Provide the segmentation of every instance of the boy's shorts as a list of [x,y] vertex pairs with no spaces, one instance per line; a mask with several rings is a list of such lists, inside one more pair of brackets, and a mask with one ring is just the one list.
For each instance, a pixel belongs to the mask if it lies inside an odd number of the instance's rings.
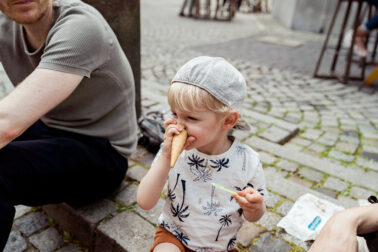
[[[151,249],[150,248],[150,252],[153,252],[154,249],[158,244],[163,243],[170,243],[175,245],[179,248],[181,252],[194,252],[194,251],[190,249],[185,247],[174,235],[161,226],[159,226],[156,231],[156,233],[154,239],[154,243]],[[238,252],[237,248],[230,251],[233,252]]]

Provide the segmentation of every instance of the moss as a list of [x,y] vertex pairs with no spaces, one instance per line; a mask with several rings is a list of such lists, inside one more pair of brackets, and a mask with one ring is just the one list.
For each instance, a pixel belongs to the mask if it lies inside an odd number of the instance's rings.
[[71,243],[73,240],[73,234],[71,232],[64,230],[63,233],[63,239],[65,243]]

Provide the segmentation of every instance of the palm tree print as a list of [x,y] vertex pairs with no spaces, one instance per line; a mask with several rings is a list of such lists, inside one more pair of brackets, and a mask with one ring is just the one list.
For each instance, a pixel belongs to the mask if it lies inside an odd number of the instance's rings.
[[187,236],[182,232],[178,230],[175,230],[174,233],[175,236],[180,242],[186,244],[184,245],[188,245],[188,241],[190,240],[188,236]]
[[225,168],[229,168],[229,166],[227,164],[229,163],[229,159],[223,158],[224,159],[219,159],[215,161],[211,160],[209,161],[212,163],[211,167],[217,169],[218,169],[217,172],[222,171],[220,170],[224,167]]
[[212,186],[211,199],[211,201],[210,202],[206,202],[207,206],[202,206],[202,209],[206,211],[207,212],[203,213],[210,216],[213,212],[215,217],[216,215],[217,217],[217,213],[221,211],[223,209],[219,208],[220,204],[220,202],[217,202],[213,200],[215,188],[216,187]]
[[163,220],[160,225],[167,230],[171,229],[170,228],[168,223]]
[[258,188],[257,191],[263,196],[264,196],[264,192],[263,194],[264,189],[260,188]]
[[188,217],[190,213],[185,213],[188,209],[189,206],[188,205],[184,207],[186,190],[186,184],[185,186],[186,181],[185,180],[181,180],[183,191],[183,198],[181,204],[177,204],[176,208],[173,204],[173,201],[171,204],[171,212],[173,215],[173,217],[178,217],[178,218],[181,222],[185,222],[184,221],[183,219]]
[[205,165],[203,165],[204,159],[201,159],[200,157],[193,154],[192,155],[191,157],[188,157],[190,161],[188,164],[192,167],[193,165],[197,169],[205,167]]
[[[247,185],[242,188],[237,186],[234,186],[234,188],[238,191],[242,191],[248,187],[248,186],[254,188],[254,187],[251,183],[247,183]],[[230,200],[231,201],[234,199],[231,195]]]
[[232,250],[235,246],[236,241],[236,237],[234,236],[229,242],[227,246],[227,250]]
[[231,215],[229,215],[225,214],[227,215],[222,215],[220,219],[219,220],[219,221],[221,225],[220,230],[219,228],[217,236],[215,240],[216,241],[218,241],[219,235],[223,227],[228,226],[232,223],[232,220],[230,219]]
[[205,164],[203,162],[206,160],[192,154],[191,158],[190,156],[189,158],[190,162],[187,164],[191,167],[188,169],[192,172],[195,177],[193,181],[198,181],[202,180],[205,182],[212,179],[212,171],[211,169],[207,169]]
[[246,167],[246,148],[242,146],[238,145],[236,149],[236,150],[238,154],[242,154],[243,156],[243,160],[242,171],[245,171]]
[[178,172],[175,185],[173,189],[171,190],[169,187],[168,192],[168,196],[171,201],[173,201],[176,197],[175,193],[174,192],[178,182],[180,175]]

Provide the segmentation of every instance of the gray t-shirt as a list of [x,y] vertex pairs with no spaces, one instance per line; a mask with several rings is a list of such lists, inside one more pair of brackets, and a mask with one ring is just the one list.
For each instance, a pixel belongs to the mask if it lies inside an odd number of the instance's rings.
[[25,40],[25,32],[22,26],[7,18],[4,14],[0,13],[0,60],[11,82],[16,86],[37,68],[50,69],[84,76],[84,78],[72,94],[60,104],[45,115],[41,119],[47,126],[81,134],[108,139],[114,148],[120,153],[126,157],[135,150],[137,139],[137,129],[135,107],[135,91],[133,75],[130,65],[115,35],[101,14],[94,8],[78,0],[53,0],[53,21],[44,45],[34,51],[30,51]]

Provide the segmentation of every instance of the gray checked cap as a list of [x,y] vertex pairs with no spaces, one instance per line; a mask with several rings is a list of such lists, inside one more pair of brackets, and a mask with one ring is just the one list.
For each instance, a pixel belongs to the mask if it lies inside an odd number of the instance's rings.
[[171,82],[181,82],[194,85],[204,89],[214,96],[217,99],[223,103],[233,108],[239,108],[242,104],[246,95],[246,83],[241,73],[233,66],[224,59],[220,57],[199,56],[193,59],[184,64],[178,71]]
[[[172,80],[172,84],[176,82],[180,82],[197,86],[205,90],[211,94],[221,102],[233,108],[240,108],[246,96],[246,83],[244,78],[238,70],[223,58],[219,57],[200,56],[193,59],[184,64],[178,71]],[[245,130],[250,130],[250,127],[246,121],[240,117],[237,123],[234,127],[234,129]]]

